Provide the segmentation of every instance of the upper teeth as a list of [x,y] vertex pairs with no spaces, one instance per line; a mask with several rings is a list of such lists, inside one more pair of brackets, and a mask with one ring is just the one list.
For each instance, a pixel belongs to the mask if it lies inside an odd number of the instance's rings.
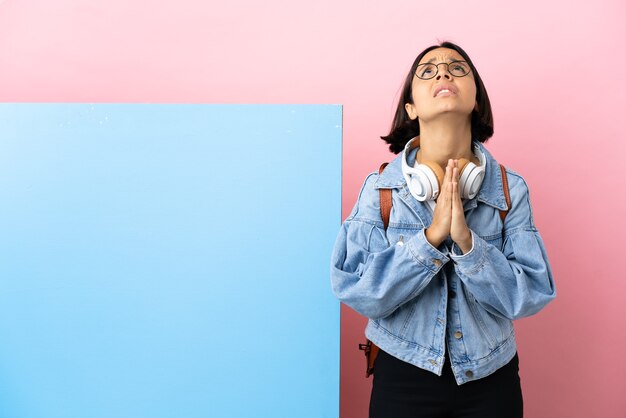
[[438,95],[444,92],[451,92],[447,89],[442,89],[444,90],[440,90],[437,94]]

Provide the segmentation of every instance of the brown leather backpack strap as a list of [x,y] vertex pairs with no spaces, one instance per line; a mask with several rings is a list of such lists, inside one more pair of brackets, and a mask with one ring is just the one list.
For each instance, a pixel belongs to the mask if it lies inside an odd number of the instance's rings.
[[370,355],[368,359],[368,366],[366,374],[366,378],[373,374],[374,367],[375,361],[379,352],[379,347],[375,345],[375,344],[368,340],[370,342],[371,346],[371,350]]
[[[379,196],[380,204],[381,218],[382,218],[385,230],[387,230],[389,224],[390,214],[392,206],[392,193],[391,189],[385,189],[379,189],[380,198]],[[388,163],[383,163],[379,169],[379,176],[383,171]]]
[[500,215],[503,225],[505,219],[508,212],[511,208],[511,201],[510,197],[507,177],[505,168],[501,163],[500,166],[502,177],[502,183],[506,201],[507,206],[507,210],[500,210]]
[[373,374],[375,360],[379,352],[379,347],[374,344],[371,340],[367,339],[365,344],[359,344],[359,350],[363,350],[366,357],[366,378]]
[[[392,189],[384,189],[379,189],[380,210],[385,230],[388,228],[392,206]],[[373,374],[375,362],[380,350],[378,346],[368,339],[367,340],[366,344],[359,344],[359,349],[364,351],[366,358],[366,378]],[[379,176],[383,172],[388,163],[383,163],[379,169]]]

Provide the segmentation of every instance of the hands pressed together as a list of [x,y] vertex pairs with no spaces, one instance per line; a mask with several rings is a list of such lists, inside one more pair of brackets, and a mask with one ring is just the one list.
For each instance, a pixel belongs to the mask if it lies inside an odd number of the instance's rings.
[[436,202],[432,224],[425,230],[426,238],[436,249],[449,235],[458,246],[464,254],[471,250],[472,244],[471,232],[466,223],[458,183],[460,176],[458,165],[458,160],[449,159],[446,167],[445,174],[441,190]]

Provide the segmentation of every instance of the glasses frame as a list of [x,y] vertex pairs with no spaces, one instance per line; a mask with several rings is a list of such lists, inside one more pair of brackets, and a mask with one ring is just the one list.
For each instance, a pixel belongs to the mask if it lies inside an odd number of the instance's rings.
[[[418,65],[415,70],[414,75],[418,78],[422,80],[428,80],[433,78],[437,76],[439,72],[439,65],[444,64],[446,65],[446,69],[449,74],[455,78],[459,78],[464,77],[471,73],[471,68],[468,62],[464,60],[457,60],[449,62],[441,62],[436,64],[434,63],[426,63]],[[460,62],[466,64],[468,68],[468,72],[466,74],[458,76],[451,73],[449,67],[452,64],[458,63]],[[437,70],[433,76],[426,78],[422,77],[418,75],[420,67],[423,67],[427,65],[434,65]]]

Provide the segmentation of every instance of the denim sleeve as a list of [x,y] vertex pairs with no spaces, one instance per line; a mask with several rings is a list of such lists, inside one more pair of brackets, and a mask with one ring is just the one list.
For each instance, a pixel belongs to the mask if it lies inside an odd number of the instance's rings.
[[372,319],[379,319],[388,316],[400,306],[420,294],[449,258],[433,246],[426,240],[423,229],[408,239],[391,245],[387,241],[382,223],[357,217],[359,201],[354,210],[342,225],[336,240],[331,259],[331,286],[334,293],[340,300],[362,315]]
[[455,270],[466,287],[480,305],[493,314],[513,320],[535,314],[557,296],[552,273],[543,241],[533,222],[532,213],[527,185],[521,177],[513,174],[518,180],[510,190],[512,204],[504,225],[504,241],[502,251],[484,240],[472,231],[472,250],[460,256],[453,251],[450,256],[455,264]]

